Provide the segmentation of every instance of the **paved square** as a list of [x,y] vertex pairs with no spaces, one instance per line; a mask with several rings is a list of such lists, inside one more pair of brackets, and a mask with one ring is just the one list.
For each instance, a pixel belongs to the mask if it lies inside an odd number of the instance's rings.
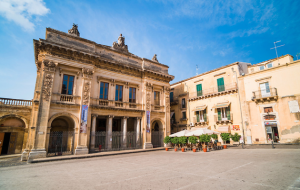
[[32,164],[0,168],[0,189],[190,189],[295,189],[300,189],[300,149],[226,149],[207,153],[199,152],[195,153],[189,152],[160,151],[94,158],[53,162]]

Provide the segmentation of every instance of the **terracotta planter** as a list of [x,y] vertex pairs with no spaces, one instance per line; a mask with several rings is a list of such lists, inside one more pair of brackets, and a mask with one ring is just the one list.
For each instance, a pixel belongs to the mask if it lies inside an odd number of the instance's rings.
[[193,149],[193,152],[196,152],[196,149]]
[[207,152],[207,148],[203,148],[203,152]]
[[227,149],[227,145],[223,145],[223,148],[226,149]]
[[182,152],[185,152],[185,149],[183,148],[181,148]]
[[174,148],[175,153],[177,150],[177,148]]
[[165,148],[166,151],[170,150],[168,149],[170,148]]

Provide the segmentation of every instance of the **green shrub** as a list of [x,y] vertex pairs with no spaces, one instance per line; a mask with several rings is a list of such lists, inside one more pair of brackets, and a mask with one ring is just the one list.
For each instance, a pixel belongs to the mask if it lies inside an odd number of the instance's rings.
[[220,135],[223,141],[225,141],[225,142],[230,140],[230,134],[228,133],[223,133]]
[[179,144],[181,144],[182,145],[187,143],[187,137],[183,136],[181,137],[179,137]]
[[218,138],[217,134],[212,134],[211,137],[216,140],[218,139]]
[[205,134],[203,134],[199,136],[199,142],[203,143],[207,143],[210,142],[211,138],[211,135]]
[[167,143],[171,142],[171,137],[167,136],[165,137],[163,142],[166,144],[169,144]]
[[233,134],[235,135],[231,135],[231,139],[235,142],[238,142],[241,136],[242,135],[238,135],[238,133]]
[[188,139],[190,143],[195,144],[196,144],[198,140],[197,137],[193,136],[190,136]]
[[177,137],[175,137],[171,139],[171,141],[174,145],[178,145],[179,141],[179,138]]

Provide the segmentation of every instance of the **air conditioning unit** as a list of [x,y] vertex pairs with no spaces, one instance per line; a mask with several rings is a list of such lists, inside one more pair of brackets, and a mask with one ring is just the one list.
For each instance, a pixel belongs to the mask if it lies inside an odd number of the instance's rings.
[[190,126],[194,126],[194,123],[192,122],[191,121]]

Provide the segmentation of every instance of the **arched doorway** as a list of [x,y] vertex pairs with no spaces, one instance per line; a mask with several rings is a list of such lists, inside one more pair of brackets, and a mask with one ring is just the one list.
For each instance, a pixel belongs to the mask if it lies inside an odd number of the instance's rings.
[[159,147],[163,147],[163,136],[164,138],[163,131],[163,125],[161,121],[160,120],[157,120],[153,121],[151,128],[151,142],[153,146],[153,148]]
[[48,152],[48,156],[53,156],[64,155],[73,154],[74,144],[74,131],[75,125],[74,120],[66,116],[61,116],[56,118],[52,121],[51,126],[49,138]]
[[[25,130],[26,125],[23,120],[17,117],[12,116],[8,116],[3,118],[0,120],[0,155],[14,154],[18,154],[22,153]],[[25,145],[27,143],[25,142],[24,142]]]

